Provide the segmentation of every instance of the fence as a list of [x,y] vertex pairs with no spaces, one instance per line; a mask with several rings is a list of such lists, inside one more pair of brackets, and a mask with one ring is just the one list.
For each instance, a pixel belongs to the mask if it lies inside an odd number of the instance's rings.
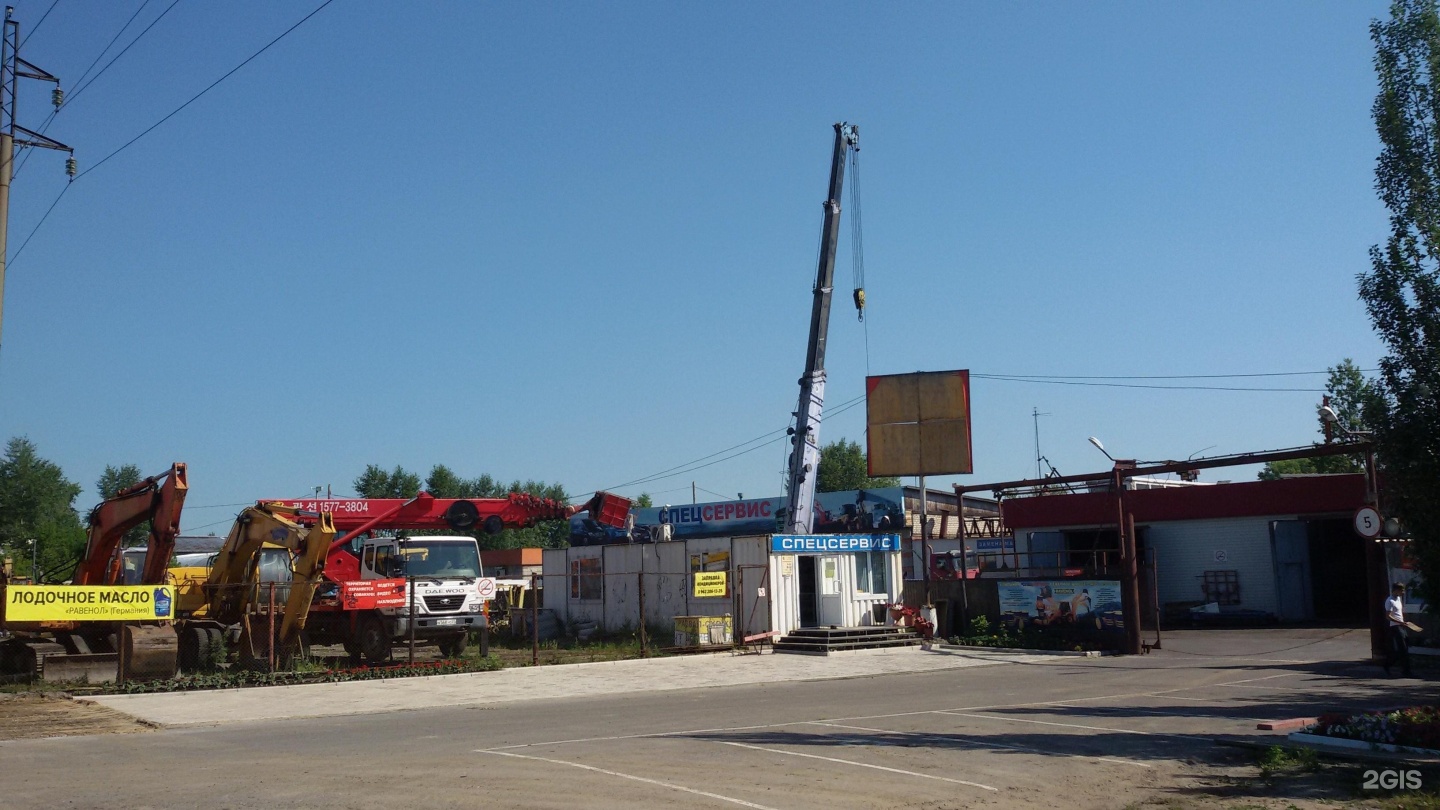
[[[683,647],[729,646],[771,629],[769,568],[768,564],[703,561],[695,568],[604,571],[599,556],[571,559],[564,575],[554,570],[543,577],[545,612],[554,619],[543,616],[536,600],[531,600],[529,616],[511,624],[538,644],[541,639],[559,635],[586,639],[595,636],[636,636],[642,640],[642,646]],[[696,635],[697,627],[690,619],[728,617],[729,632],[704,633],[704,639],[679,640],[678,634]],[[531,587],[541,587],[542,578],[534,575]]]

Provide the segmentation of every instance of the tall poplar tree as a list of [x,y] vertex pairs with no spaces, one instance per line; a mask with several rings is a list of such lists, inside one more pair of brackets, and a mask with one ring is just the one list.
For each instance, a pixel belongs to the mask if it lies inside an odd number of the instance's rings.
[[1440,406],[1436,406],[1440,383],[1440,96],[1435,85],[1440,68],[1440,19],[1435,0],[1394,0],[1389,20],[1374,20],[1371,27],[1379,89],[1372,112],[1383,147],[1376,166],[1376,191],[1390,213],[1390,233],[1385,243],[1370,248],[1371,270],[1359,276],[1360,295],[1388,352],[1380,362],[1376,403],[1366,417],[1375,433],[1385,489],[1384,510],[1399,516],[1411,534],[1432,602],[1440,596]]

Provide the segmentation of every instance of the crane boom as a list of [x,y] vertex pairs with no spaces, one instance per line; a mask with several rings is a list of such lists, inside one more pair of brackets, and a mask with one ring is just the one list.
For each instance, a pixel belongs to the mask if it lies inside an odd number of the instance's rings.
[[813,507],[820,454],[819,431],[823,409],[825,378],[824,364],[839,227],[845,164],[851,149],[858,151],[858,127],[841,122],[834,125],[835,139],[830,176],[828,197],[825,201],[820,253],[813,295],[812,311],[805,370],[799,381],[800,393],[792,442],[793,446],[788,473],[789,507],[786,512],[785,527],[788,533],[807,534],[812,530],[814,515]]

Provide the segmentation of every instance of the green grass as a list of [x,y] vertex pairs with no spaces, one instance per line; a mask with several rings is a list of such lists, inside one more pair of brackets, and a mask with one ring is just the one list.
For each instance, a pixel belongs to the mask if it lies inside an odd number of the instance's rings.
[[1306,748],[1296,749],[1274,745],[1262,750],[1257,759],[1257,764],[1263,777],[1269,780],[1278,774],[1294,772],[1313,773],[1321,769],[1318,753],[1314,750]]

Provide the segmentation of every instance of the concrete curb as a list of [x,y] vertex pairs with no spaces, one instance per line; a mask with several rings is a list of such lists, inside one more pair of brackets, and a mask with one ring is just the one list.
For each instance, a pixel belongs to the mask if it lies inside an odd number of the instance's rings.
[[1112,651],[1071,651],[979,646],[957,645],[945,643],[926,645],[922,642],[921,649],[929,651],[945,651],[949,650],[962,651],[996,652],[1000,653],[1076,657],[1097,657],[1118,655]]
[[733,656],[727,653],[505,669],[499,671],[313,684],[92,697],[98,704],[170,728],[339,716],[422,709],[482,708],[532,700],[585,699],[601,695],[885,677],[908,673],[935,672],[1017,662],[1025,657],[996,654],[926,656],[914,647],[855,651],[843,656]]
[[1316,752],[1319,756],[1353,762],[1366,762],[1390,765],[1401,765],[1433,767],[1440,762],[1440,758],[1427,757],[1362,749],[1314,746],[1301,742],[1293,742],[1287,739],[1268,741],[1242,740],[1223,738],[1214,738],[1213,742],[1219,745],[1261,752],[1277,747],[1292,751],[1308,750]]
[[1286,737],[1290,741],[1316,748],[1345,751],[1385,752],[1399,754],[1414,754],[1433,759],[1440,758],[1440,750],[1410,747],[1310,734],[1299,732],[1293,732]]
[[1256,725],[1257,730],[1277,731],[1303,728],[1318,722],[1318,717],[1309,717],[1307,718],[1292,718],[1260,722]]

